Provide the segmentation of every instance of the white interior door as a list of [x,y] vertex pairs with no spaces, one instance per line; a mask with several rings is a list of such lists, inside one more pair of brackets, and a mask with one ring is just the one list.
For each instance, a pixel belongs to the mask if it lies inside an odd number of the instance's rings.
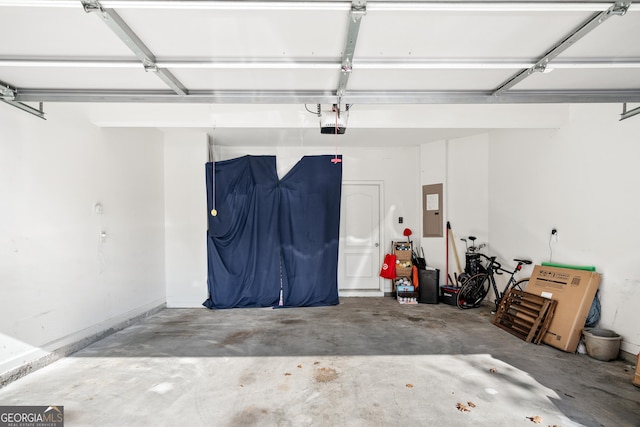
[[380,239],[381,233],[381,198],[382,182],[343,182],[342,191],[338,278],[339,292],[340,296],[384,296],[383,290],[384,280],[379,276],[381,255]]

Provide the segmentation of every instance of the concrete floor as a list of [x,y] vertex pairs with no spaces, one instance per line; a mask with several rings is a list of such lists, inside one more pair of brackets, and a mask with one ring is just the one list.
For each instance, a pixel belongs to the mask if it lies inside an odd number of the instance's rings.
[[463,311],[448,305],[400,305],[392,298],[342,298],[340,306],[286,309],[241,309],[214,311],[203,309],[167,309],[0,389],[0,405],[64,405],[66,426],[494,426],[640,426],[640,388],[632,386],[635,364],[623,360],[601,362],[584,355],[566,353],[549,346],[528,344],[491,324],[490,306]]

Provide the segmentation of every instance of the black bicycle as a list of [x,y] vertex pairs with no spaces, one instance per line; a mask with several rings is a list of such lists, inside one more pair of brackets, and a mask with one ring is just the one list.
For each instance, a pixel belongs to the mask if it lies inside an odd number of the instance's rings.
[[[512,288],[516,288],[520,290],[524,290],[530,278],[516,280],[516,273],[520,271],[523,265],[528,265],[532,263],[530,260],[520,259],[513,259],[518,263],[513,271],[505,270],[500,263],[496,261],[496,256],[490,257],[480,253],[478,255],[484,258],[488,261],[485,267],[486,271],[474,275],[465,280],[457,294],[457,306],[462,309],[466,309],[479,307],[489,291],[490,286],[493,290],[495,298],[496,309],[507,291]],[[502,292],[499,292],[494,275],[500,275],[504,273],[509,273],[510,277]]]

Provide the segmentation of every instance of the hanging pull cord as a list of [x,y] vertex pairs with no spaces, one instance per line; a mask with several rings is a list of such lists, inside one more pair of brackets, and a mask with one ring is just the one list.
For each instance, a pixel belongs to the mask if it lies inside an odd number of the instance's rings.
[[338,128],[339,108],[339,104],[338,106],[335,111],[336,111],[336,117],[334,130],[335,146],[336,152],[334,158],[330,161],[334,164],[341,163],[342,159],[338,158]]
[[215,172],[215,168],[213,164],[212,162],[212,205],[211,216],[216,217],[218,213],[215,207],[215,177],[214,179]]
[[215,163],[214,158],[213,147],[211,143],[209,145],[209,150],[210,158],[212,165],[211,181],[212,195],[212,205],[211,216],[216,217],[218,213],[215,207],[216,203],[215,202]]

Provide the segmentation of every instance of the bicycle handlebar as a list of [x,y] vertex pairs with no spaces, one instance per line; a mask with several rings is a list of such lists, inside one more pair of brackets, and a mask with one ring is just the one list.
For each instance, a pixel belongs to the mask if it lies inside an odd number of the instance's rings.
[[508,273],[511,274],[516,272],[520,270],[519,266],[523,264],[529,264],[532,262],[528,260],[516,259],[518,265],[513,271],[507,270],[501,266],[503,265],[497,261],[495,256],[490,257],[482,253],[478,254],[488,260],[492,269],[494,270],[496,274],[500,275],[504,273]]
[[484,258],[489,262],[492,267],[492,268],[497,269],[501,268],[501,264],[500,263],[496,261],[496,257],[494,256],[490,257],[482,253],[479,253],[477,254]]

